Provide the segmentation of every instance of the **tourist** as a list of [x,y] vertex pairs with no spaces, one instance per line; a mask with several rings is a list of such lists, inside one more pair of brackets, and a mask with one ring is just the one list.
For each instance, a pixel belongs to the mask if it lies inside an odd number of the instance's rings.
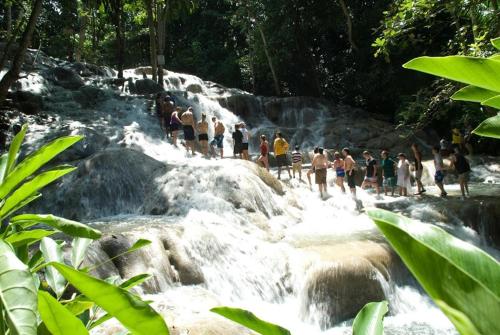
[[447,193],[445,192],[443,183],[444,179],[443,164],[443,159],[440,153],[440,146],[434,146],[432,150],[432,151],[434,158],[435,175],[434,178],[436,184],[440,190],[441,192],[441,197],[446,197]]
[[348,148],[344,148],[342,151],[344,158],[345,170],[347,182],[350,189],[352,196],[356,196],[355,172],[356,164],[356,163],[352,157]]
[[200,144],[203,156],[206,157],[208,156],[208,129],[209,125],[207,121],[206,120],[206,115],[207,114],[203,113],[201,115],[201,119],[197,124],[198,140]]
[[174,111],[171,116],[170,123],[170,129],[172,133],[172,137],[173,145],[177,147],[177,142],[178,132],[182,123],[181,118],[180,120],[179,114],[183,112],[181,107],[177,107]]
[[211,143],[213,153],[214,153],[215,156],[215,147],[217,147],[220,151],[220,156],[222,160],[223,156],[223,145],[225,128],[224,124],[215,117],[212,117],[212,121],[214,125],[214,137]]
[[156,115],[158,118],[160,126],[162,130],[162,132],[167,132],[167,128],[165,124],[165,120],[164,109],[163,104],[164,106],[164,100],[162,96],[162,93],[158,93],[156,96],[155,101],[155,105]]
[[172,133],[170,129],[169,122],[171,118],[171,116],[175,108],[175,105],[172,99],[168,94],[164,99],[162,107],[163,107],[163,117],[165,121],[165,125],[166,127],[165,131],[168,138],[172,136]]
[[302,173],[302,163],[303,161],[302,154],[299,150],[299,146],[297,145],[296,144],[295,149],[292,153],[292,168],[293,176],[294,180],[296,176],[296,172],[297,172],[299,176],[299,180],[303,180],[301,179]]
[[417,144],[413,143],[411,147],[413,152],[415,165],[415,178],[417,186],[417,193],[415,194],[419,195],[426,192],[426,191],[422,183],[423,166],[422,161],[422,154]]
[[260,146],[260,155],[258,159],[258,162],[262,163],[264,167],[268,172],[269,170],[269,161],[268,157],[269,149],[269,145],[267,139],[265,135],[261,135],[260,140],[261,141]]
[[451,156],[451,161],[452,165],[458,174],[458,178],[462,195],[462,199],[466,199],[466,193],[469,197],[469,191],[468,184],[470,172],[471,170],[469,162],[457,147],[454,152]]
[[464,149],[463,146],[464,142],[462,134],[461,134],[459,129],[455,127],[455,128],[452,129],[452,148],[453,152],[451,154],[453,155],[455,149],[463,150]]
[[[311,178],[311,174],[314,174],[315,172],[314,167],[312,164],[311,167],[308,171],[306,175],[309,183],[310,189],[312,190]],[[319,147],[315,147],[313,153],[313,160],[319,152]]]
[[464,144],[466,151],[467,154],[469,155],[473,155],[472,139],[473,133],[473,129],[468,120],[465,120],[464,125]]
[[312,162],[312,166],[314,167],[315,173],[315,182],[318,186],[321,197],[327,192],[327,176],[328,160],[324,152],[324,148],[319,148],[318,153],[314,158]]
[[239,126],[239,129],[242,134],[242,139],[241,150],[242,158],[245,160],[249,160],[249,154],[248,152],[249,148],[249,144],[250,132],[247,130],[245,122],[241,122]]
[[399,188],[399,196],[408,196],[408,191],[410,191],[411,187],[410,172],[409,163],[404,153],[399,153],[398,156],[399,159],[397,175],[397,184]]
[[384,193],[387,197],[388,189],[391,188],[391,196],[394,196],[394,193],[396,185],[396,180],[395,171],[396,165],[395,161],[390,158],[387,150],[383,150],[381,154],[382,159],[381,161],[382,173],[383,181]]
[[341,155],[339,152],[335,152],[334,154],[333,169],[335,170],[336,174],[336,183],[341,189],[344,194],[345,192],[344,182],[345,172],[345,165],[344,161],[341,157]]
[[440,141],[440,153],[442,157],[447,157],[450,153],[450,144],[446,139],[442,138]]
[[186,143],[186,148],[187,150],[191,149],[192,155],[194,155],[195,127],[195,122],[193,112],[193,108],[189,107],[186,112],[182,113],[181,120],[183,125],[184,139]]
[[377,173],[377,161],[374,159],[369,151],[365,151],[364,150],[363,155],[365,159],[366,169],[366,173],[365,178],[362,184],[362,188],[364,189],[367,187],[375,187],[377,195],[381,194],[380,193],[380,190],[378,182]]
[[282,166],[283,167],[284,166],[288,172],[290,180],[292,178],[287,157],[287,153],[289,146],[288,142],[284,139],[281,132],[277,132],[276,136],[277,136],[274,142],[274,149],[275,157],[277,162],[278,170],[278,179],[280,179]]
[[239,124],[235,124],[234,128],[234,132],[232,133],[233,145],[233,154],[235,159],[238,155],[241,160],[242,156],[242,147],[243,135],[240,130],[239,131],[240,126]]

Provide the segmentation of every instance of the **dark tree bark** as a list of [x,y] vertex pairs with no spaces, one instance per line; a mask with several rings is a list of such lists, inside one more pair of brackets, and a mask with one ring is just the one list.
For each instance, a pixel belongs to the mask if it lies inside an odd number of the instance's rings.
[[357,50],[358,49],[354,41],[353,34],[352,22],[351,15],[347,6],[344,0],[338,0],[341,7],[346,20],[346,24],[348,37],[349,42],[353,50]]
[[11,65],[11,67],[1,80],[0,83],[0,106],[5,101],[8,91],[11,85],[18,79],[22,64],[23,64],[26,51],[30,44],[33,33],[35,29],[36,23],[41,11],[42,7],[42,0],[35,0],[27,25],[23,33],[22,38]]
[[124,58],[125,43],[124,39],[123,16],[123,0],[104,0],[104,3],[110,16],[110,17],[115,29],[116,45],[116,64],[118,71],[118,78],[123,78]]
[[149,39],[150,49],[149,47],[150,55],[150,60],[152,72],[152,79],[157,82],[157,57],[156,38],[153,8],[153,4],[152,0],[144,0],[144,4],[146,8],[149,33]]
[[6,20],[6,36],[7,40],[9,40],[11,36],[12,30],[12,5],[13,4],[9,3],[7,4],[6,4],[5,8],[6,14],[5,12]]
[[258,28],[261,37],[266,57],[273,79],[274,86],[276,95],[281,97],[281,91],[279,82],[273,63],[269,50],[266,37],[262,28],[260,24]]

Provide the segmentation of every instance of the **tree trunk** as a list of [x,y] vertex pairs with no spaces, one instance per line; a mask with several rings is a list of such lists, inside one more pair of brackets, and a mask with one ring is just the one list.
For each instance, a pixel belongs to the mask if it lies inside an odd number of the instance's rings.
[[492,8],[496,11],[498,11],[499,7],[498,9],[498,4],[497,0],[492,0],[491,2]]
[[[157,26],[157,38],[158,48],[157,52],[159,57],[163,56],[163,60],[165,60],[165,49],[166,27],[166,20],[167,12],[168,8],[166,8],[158,13]],[[162,87],[164,86],[163,71],[163,65],[158,62],[157,66],[158,78],[158,84]]]
[[117,46],[117,51],[116,55],[117,59],[118,74],[118,78],[123,78],[124,60],[124,45],[123,26],[122,28],[123,23],[121,10],[114,14],[116,15],[115,22],[115,30]]
[[11,30],[10,37],[11,38],[7,39],[7,42],[4,48],[4,51],[0,60],[0,69],[3,69],[9,59],[11,52],[12,47],[15,43],[16,39],[16,37],[19,33],[21,29],[22,25],[24,21],[24,12],[21,7],[19,11],[16,25],[13,31]]
[[156,31],[154,23],[153,6],[152,0],[143,0],[146,7],[148,27],[149,28],[150,60],[152,72],[152,79],[157,82],[157,60],[156,53],[157,55],[156,46]]
[[263,30],[261,26],[259,24],[258,28],[262,41],[264,49],[265,54],[268,62],[273,79],[274,84],[275,92],[277,96],[281,96],[281,91],[279,82],[276,73],[268,48],[267,41]]
[[22,64],[23,64],[26,50],[30,44],[31,40],[36,24],[38,18],[40,14],[42,8],[42,4],[43,0],[35,0],[32,11],[29,18],[27,25],[23,33],[19,47],[14,57],[11,67],[1,80],[0,83],[0,105],[5,101],[8,91],[11,85],[18,79]]
[[11,36],[12,30],[12,5],[11,3],[7,3],[5,7],[6,14],[5,12],[6,18],[6,39],[9,40]]
[[79,35],[79,39],[75,57],[76,61],[79,62],[81,61],[84,47],[85,39],[85,35],[87,26],[88,18],[87,14],[85,13],[80,16]]
[[358,50],[353,38],[353,34],[352,21],[350,13],[348,9],[344,0],[338,0],[343,12],[346,19],[347,33],[349,42],[353,50]]

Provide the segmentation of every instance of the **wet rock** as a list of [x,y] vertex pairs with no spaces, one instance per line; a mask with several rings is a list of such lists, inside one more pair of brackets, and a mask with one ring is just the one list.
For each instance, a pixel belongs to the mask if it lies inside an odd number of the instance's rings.
[[213,317],[196,318],[188,323],[176,324],[174,328],[171,328],[171,335],[181,335],[185,334],[196,335],[251,335],[255,333],[246,328],[228,320],[214,315]]
[[102,68],[96,65],[88,63],[80,62],[69,63],[69,67],[82,77],[101,76],[107,76],[107,72]]
[[144,95],[151,94],[155,94],[164,91],[163,87],[154,81],[150,79],[139,79],[134,82],[133,85],[129,85],[130,92],[134,94]]
[[27,91],[16,91],[12,93],[11,92],[10,96],[19,108],[22,113],[29,115],[34,115],[38,114],[43,106],[43,100],[41,96],[31,92]]
[[231,95],[231,96],[219,99],[219,104],[223,107],[229,110],[235,114],[239,116],[243,117],[247,119],[257,115],[261,108],[259,100],[255,96],[248,94],[240,94],[236,95]]
[[45,75],[50,82],[51,80],[54,84],[70,90],[76,90],[85,85],[84,81],[81,76],[71,69],[63,67],[56,67],[48,70]]
[[198,84],[191,84],[186,87],[186,89],[187,91],[192,93],[197,94],[203,93],[203,88]]
[[101,89],[97,87],[93,86],[86,86],[79,87],[78,91],[74,92],[73,96],[74,100],[78,102],[82,107],[87,108],[92,107],[96,105],[101,102],[105,101],[107,97],[105,92]]
[[162,237],[163,246],[169,252],[169,261],[178,273],[179,280],[184,285],[196,285],[204,283],[205,279],[201,268],[192,261],[187,254],[185,249],[182,245],[180,239],[172,234],[168,236]]

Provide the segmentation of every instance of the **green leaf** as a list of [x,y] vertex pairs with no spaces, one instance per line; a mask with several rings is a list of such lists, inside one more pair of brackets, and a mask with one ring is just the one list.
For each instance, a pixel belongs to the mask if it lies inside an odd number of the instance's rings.
[[0,184],[3,183],[3,179],[4,180],[7,173],[8,154],[9,153],[6,153],[1,156],[0,157]]
[[30,197],[37,193],[37,191],[56,180],[76,169],[74,167],[62,166],[46,172],[40,174],[25,183],[12,193],[12,195],[6,199],[4,206],[0,210],[0,218],[4,218],[12,212],[12,210],[25,200]]
[[500,93],[492,91],[469,85],[461,89],[454,94],[451,99],[459,101],[482,102],[498,95]]
[[475,129],[474,129],[473,133],[481,136],[494,138],[499,139],[500,139],[500,115],[495,115],[497,116],[491,117],[489,118],[484,121]]
[[210,309],[210,311],[220,315],[260,334],[265,335],[290,335],[291,333],[286,329],[279,326],[262,320],[257,317],[252,313],[243,309],[226,307],[218,307]]
[[[63,251],[60,245],[50,238],[43,238],[40,246],[40,250],[42,253],[46,262],[53,262],[64,263]],[[57,271],[49,265],[46,268],[46,278],[47,282],[54,292],[56,293],[57,297],[61,296],[65,289],[66,282],[63,276]]]
[[8,158],[6,169],[6,175],[8,176],[10,172],[11,172],[15,165],[16,160],[18,156],[20,148],[24,139],[25,135],[27,131],[27,126],[28,125],[24,124],[19,132],[13,139],[9,149]]
[[448,56],[446,57],[423,57],[415,58],[402,66],[408,69],[411,69],[453,80],[500,93],[500,61],[489,59],[460,56]]
[[65,304],[65,306],[72,314],[77,316],[88,310],[94,306],[94,303],[86,298],[87,297],[79,296],[78,297],[72,300]]
[[30,245],[44,238],[54,234],[54,232],[41,229],[37,229],[35,230],[23,231],[11,234],[4,240],[10,243],[15,247],[19,247],[25,245]]
[[108,314],[106,314],[104,315],[95,321],[94,321],[90,327],[90,329],[92,329],[98,326],[111,319],[112,319],[112,316]]
[[142,283],[152,277],[148,274],[139,274],[127,280],[121,284],[119,286],[124,289],[128,290],[138,285],[142,284]]
[[13,217],[9,221],[14,224],[18,224],[24,227],[27,226],[32,225],[34,222],[47,225],[64,233],[73,237],[79,237],[93,239],[97,239],[101,237],[101,233],[97,230],[90,227],[84,224],[74,221],[58,217],[53,215],[29,214],[24,214]]
[[39,291],[38,294],[38,302],[40,315],[47,329],[54,335],[64,335],[68,334],[75,335],[85,335],[89,333],[81,321],[47,292]]
[[130,253],[138,250],[142,248],[151,244],[152,243],[150,240],[144,239],[138,239],[126,252],[126,253]]
[[[497,261],[480,249],[472,245],[454,237],[434,225],[418,223],[399,215],[383,210],[369,210],[368,215],[372,218],[409,269],[434,301],[440,300],[445,303],[451,308],[464,314],[475,326],[481,334],[500,334],[500,324],[497,319],[500,314],[500,265]],[[447,309],[442,310],[450,319],[461,334],[468,334],[466,329],[460,329],[461,325]]]
[[62,264],[58,263],[51,263],[73,286],[111,315],[121,322],[125,327],[135,334],[142,335],[160,334],[165,335],[169,334],[168,328],[160,315],[146,303],[124,289],[107,283],[99,279],[91,277],[87,274]]
[[492,107],[498,109],[500,109],[500,94],[493,97],[482,102],[482,105]]
[[27,266],[18,259],[9,245],[0,239],[0,303],[8,324],[13,333],[28,335],[36,335],[37,331],[37,296],[35,284],[32,275]]
[[91,239],[77,237],[73,240],[72,245],[72,249],[71,260],[73,267],[77,269],[81,264],[85,256],[87,250],[92,241]]
[[354,320],[353,327],[353,335],[383,335],[383,319],[385,315],[388,311],[388,304],[386,300],[381,302],[372,302],[365,305],[357,315]]
[[496,38],[491,40],[492,45],[498,50],[500,50],[500,37],[498,37]]
[[466,315],[457,310],[452,308],[442,301],[436,300],[436,304],[444,311],[446,311],[446,315],[452,320],[453,320],[453,324],[459,324],[456,329],[461,329],[463,333],[470,335],[481,335]]
[[[4,216],[8,216],[16,212],[22,208],[26,206],[30,203],[36,200],[42,196],[42,194],[40,193],[36,193],[28,197],[20,202],[13,208],[9,210],[9,212]],[[25,227],[23,228],[27,228],[29,227]]]
[[67,137],[61,137],[49,143],[27,157],[13,169],[0,186],[0,198],[4,198],[20,183],[25,179],[30,176],[40,168],[60,153],[82,139],[84,137],[78,136],[71,136]]

